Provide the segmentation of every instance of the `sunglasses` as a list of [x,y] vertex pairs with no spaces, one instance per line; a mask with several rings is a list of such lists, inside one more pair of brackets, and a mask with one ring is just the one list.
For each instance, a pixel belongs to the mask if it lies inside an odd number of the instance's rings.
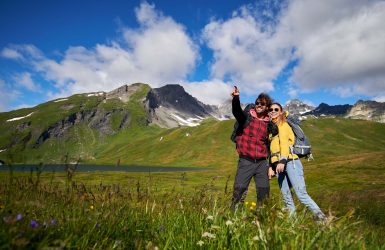
[[274,112],[278,112],[281,110],[278,108],[273,108],[275,109],[271,108],[267,111],[271,112],[276,111]]
[[262,102],[260,102],[256,101],[255,104],[257,106],[266,106],[266,103]]

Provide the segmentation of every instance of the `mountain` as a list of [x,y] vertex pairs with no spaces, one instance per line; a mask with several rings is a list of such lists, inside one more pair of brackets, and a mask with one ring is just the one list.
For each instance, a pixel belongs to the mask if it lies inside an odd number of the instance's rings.
[[349,110],[345,116],[346,118],[357,119],[370,120],[385,123],[385,103],[382,103],[374,101],[366,101],[360,100]]
[[293,99],[295,100],[290,100],[283,108],[284,110],[289,112],[291,114],[296,116],[300,116],[305,113],[309,112],[315,109],[313,106],[308,105],[297,99]]
[[302,113],[302,117],[306,117],[310,116],[317,117],[330,116],[334,117],[336,116],[354,119],[358,119],[369,120],[377,122],[385,123],[385,103],[378,102],[374,101],[367,101],[359,100],[353,105],[346,104],[344,105],[329,105],[325,103],[321,103],[318,107],[308,112]]
[[109,138],[128,130],[135,132],[138,128],[148,126],[150,122],[142,101],[146,96],[150,89],[149,85],[139,83],[128,86],[124,86],[111,92],[99,92],[80,94],[47,102],[34,107],[16,110],[9,112],[0,113],[0,135],[0,154],[12,154],[16,161],[21,161],[31,155],[48,163],[57,161],[58,153],[78,154],[81,159],[93,159],[95,150],[106,143]]
[[[154,145],[160,140],[164,138],[165,131],[184,131],[186,135],[191,135],[192,127],[211,123],[220,128],[223,124],[216,122],[232,118],[231,109],[231,100],[217,106],[206,105],[190,95],[180,85],[168,85],[158,88],[150,88],[148,84],[137,83],[129,85],[124,85],[109,92],[98,92],[79,94],[46,102],[34,107],[0,113],[0,159],[11,158],[16,162],[42,162],[49,163],[62,162],[65,154],[74,155],[86,162],[103,159],[106,163],[114,162],[117,156],[126,158],[125,154],[129,149],[141,156],[137,143],[145,143],[148,138],[155,139]],[[317,116],[332,115],[357,119],[369,119],[384,122],[384,103],[358,101],[353,107],[346,105],[331,106],[324,104],[309,112],[302,113],[312,108],[296,99],[287,104],[286,109],[292,113],[305,115],[309,113]],[[209,139],[211,135],[203,131]],[[232,120],[225,124],[234,124]],[[205,144],[204,140],[198,142]],[[150,152],[148,157],[152,157]]]
[[318,107],[311,111],[302,114],[305,115],[312,115],[317,117],[324,116],[344,116],[352,106],[352,105],[347,104],[343,105],[337,105],[331,106],[325,103],[321,103]]
[[95,158],[95,151],[102,151],[104,146],[109,145],[114,138],[121,138],[118,140],[128,141],[137,134],[145,131],[150,134],[162,128],[171,128],[183,126],[189,127],[198,125],[208,118],[223,119],[226,108],[207,105],[202,103],[190,95],[180,85],[169,85],[159,88],[150,88],[147,84],[137,83],[129,85],[124,85],[109,92],[98,92],[79,94],[47,102],[34,107],[0,113],[0,130],[5,132],[0,133],[0,155],[9,152],[25,152],[25,156],[21,153],[15,154],[20,158],[28,158],[30,154],[44,158],[46,162],[57,161],[57,152],[78,153],[79,157],[86,160],[91,160]]
[[211,106],[204,104],[186,92],[182,86],[178,85],[166,85],[160,88],[155,88],[150,90],[146,97],[146,105],[149,111],[151,123],[159,125],[159,126],[168,128],[175,127],[182,125],[193,126],[197,126],[203,120],[211,116],[213,109]]
[[[204,119],[211,118],[215,118],[219,120],[229,119],[232,117],[231,112],[231,102],[216,106],[212,105],[206,105],[186,92],[182,86],[174,84],[176,85],[166,85],[162,87],[150,89],[149,91],[143,100],[143,106],[148,114],[147,120],[149,124],[154,124],[164,128],[172,128],[182,126],[198,126]],[[140,84],[135,84],[131,85],[125,85],[117,89],[105,94],[107,99],[117,98],[123,102],[127,102],[132,94],[136,92],[140,88]]]

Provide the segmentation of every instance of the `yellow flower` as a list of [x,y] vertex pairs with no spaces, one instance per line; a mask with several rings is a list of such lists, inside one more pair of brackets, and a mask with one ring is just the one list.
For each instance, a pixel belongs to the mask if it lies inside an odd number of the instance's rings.
[[250,202],[245,202],[246,207],[249,203]]
[[95,208],[92,204],[90,207],[91,211],[92,210]]
[[258,205],[254,202],[250,203],[253,205],[251,206],[255,206]]

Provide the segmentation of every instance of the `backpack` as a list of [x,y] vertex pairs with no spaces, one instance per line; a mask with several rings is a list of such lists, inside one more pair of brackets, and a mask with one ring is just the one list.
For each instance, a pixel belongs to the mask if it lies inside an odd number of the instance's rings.
[[242,134],[243,130],[243,128],[247,126],[253,118],[252,117],[250,114],[250,110],[255,107],[255,105],[251,103],[244,108],[243,112],[246,116],[247,117],[244,125],[242,126],[244,127],[240,127],[238,121],[237,123],[237,119],[234,124],[234,128],[232,133],[230,137],[231,141],[236,142],[236,136]]
[[295,154],[300,158],[306,157],[310,160],[314,160],[313,156],[311,152],[311,147],[309,139],[306,136],[303,130],[301,129],[300,124],[300,120],[297,118],[291,115],[290,115],[286,117],[286,121],[290,126],[292,129],[295,136],[295,139],[294,144],[291,148],[291,153]]

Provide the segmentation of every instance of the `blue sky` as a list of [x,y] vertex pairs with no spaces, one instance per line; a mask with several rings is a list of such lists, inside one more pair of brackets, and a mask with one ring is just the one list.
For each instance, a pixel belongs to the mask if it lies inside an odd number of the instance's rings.
[[345,0],[232,1],[175,0],[151,1],[116,1],[86,0],[82,1],[2,0],[0,4],[0,112],[31,106],[50,100],[84,92],[110,91],[124,84],[143,82],[155,87],[176,83],[183,85],[189,93],[208,104],[218,104],[228,99],[234,83],[240,88],[242,102],[252,102],[260,92],[267,92],[276,100],[283,103],[295,98],[316,106],[323,102],[333,105],[346,103],[353,104],[360,99],[385,102],[385,1]]

